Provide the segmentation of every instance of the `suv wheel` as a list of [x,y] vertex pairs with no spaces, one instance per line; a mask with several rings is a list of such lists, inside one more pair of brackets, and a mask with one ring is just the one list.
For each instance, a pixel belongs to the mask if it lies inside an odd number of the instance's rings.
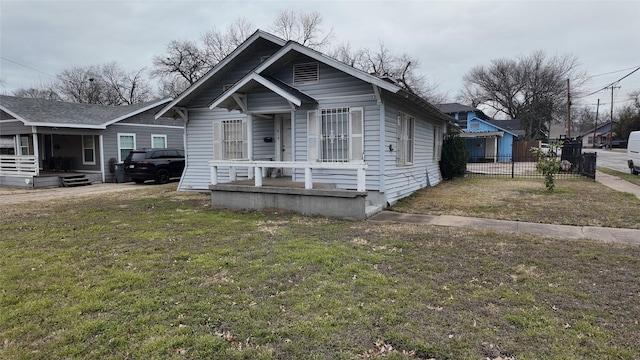
[[169,182],[169,173],[168,171],[164,169],[161,169],[157,171],[155,179],[155,182],[159,184],[165,184]]

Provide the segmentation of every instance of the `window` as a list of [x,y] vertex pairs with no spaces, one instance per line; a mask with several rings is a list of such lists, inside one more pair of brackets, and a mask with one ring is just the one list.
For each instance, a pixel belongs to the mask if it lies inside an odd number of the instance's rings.
[[321,135],[320,139],[321,143],[321,160],[327,162],[345,162],[349,160],[349,108],[337,108],[333,109],[321,109]]
[[20,155],[31,155],[30,152],[29,136],[27,135],[20,135],[19,139],[20,151]]
[[345,108],[322,109],[318,111],[314,110],[308,112],[308,157],[310,161],[335,162],[364,161],[364,145],[363,108]]
[[153,148],[166,148],[167,146],[167,136],[165,135],[151,135],[152,147]]
[[415,118],[402,112],[398,112],[397,135],[397,163],[401,165],[408,165],[413,163],[414,126]]
[[93,135],[82,135],[83,153],[83,165],[96,165],[95,156],[95,143]]
[[243,143],[244,136],[243,131],[243,124],[242,120],[229,120],[227,121],[222,121],[222,155],[223,159],[240,159],[244,158],[243,153],[244,144]]
[[135,144],[136,140],[135,138],[135,134],[118,134],[118,145],[119,157],[118,161],[123,162],[132,150],[135,150]]
[[480,129],[480,124],[476,122],[472,123],[470,125],[471,130],[472,129]]
[[441,155],[443,139],[443,131],[441,126],[436,126],[434,127],[433,136],[434,136],[433,143],[433,160],[438,161],[442,160],[441,159]]
[[314,84],[318,83],[319,77],[319,65],[316,61],[312,63],[307,63],[295,64],[293,68],[293,79],[294,85]]

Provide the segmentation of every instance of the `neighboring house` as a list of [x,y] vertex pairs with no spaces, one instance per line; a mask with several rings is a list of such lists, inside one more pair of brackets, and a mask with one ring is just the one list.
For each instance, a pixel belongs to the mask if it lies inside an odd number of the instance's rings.
[[[213,205],[234,208],[283,208],[304,213],[343,217],[362,218],[391,204],[426,186],[433,186],[441,181],[439,163],[444,129],[450,118],[421,98],[390,81],[363,72],[293,41],[285,41],[259,29],[227,57],[161,111],[156,116],[176,116],[186,121],[186,167],[178,190],[212,190]],[[280,180],[282,187],[273,186],[274,180]]]
[[158,147],[173,147],[182,148],[184,144],[184,120],[165,117],[155,118],[155,113],[160,107],[169,103],[171,99],[160,100],[125,106],[110,106],[64,102],[48,100],[7,96],[0,96],[0,185],[19,187],[50,187],[64,184],[63,178],[69,174],[83,174],[91,182],[108,182],[115,181],[115,163],[121,163],[131,150]]
[[583,146],[594,147],[594,132],[595,134],[595,147],[606,146],[611,138],[612,131],[617,124],[616,120],[612,122],[606,122],[602,124],[596,128],[582,133],[577,136],[587,140],[585,142],[583,139]]
[[466,139],[470,162],[497,162],[502,161],[507,162],[512,161],[513,151],[513,143],[521,136],[525,133],[521,128],[520,121],[516,119],[512,120],[498,120],[492,119],[480,110],[464,105],[455,103],[437,105],[439,109],[457,120],[458,124],[463,128],[463,132],[459,136]]

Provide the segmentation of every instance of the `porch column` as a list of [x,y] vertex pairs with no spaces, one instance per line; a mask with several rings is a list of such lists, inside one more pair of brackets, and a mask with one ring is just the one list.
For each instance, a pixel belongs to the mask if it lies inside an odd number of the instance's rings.
[[[34,132],[32,135],[33,141],[33,145],[35,161],[35,176],[39,176],[40,160],[39,148],[38,139],[38,134]],[[35,131],[35,130],[36,129],[32,130]]]
[[305,168],[305,189],[313,189],[312,172],[312,171],[311,167],[307,166]]
[[99,135],[99,143],[98,145],[100,154],[98,158],[99,163],[100,165],[102,177],[102,182],[106,184],[106,173],[105,164],[104,159],[105,161],[104,150],[103,135]]
[[[262,174],[262,168],[258,166],[257,165],[254,169],[255,175],[255,186],[258,187],[262,187],[263,183]],[[251,172],[250,170],[249,173]]]
[[213,165],[210,169],[211,173],[211,180],[210,180],[212,185],[217,185],[218,183],[217,166]]
[[366,183],[365,170],[362,166],[357,169],[357,191],[362,192],[366,191]]
[[498,161],[498,138],[496,135],[494,138],[494,163],[497,163]]

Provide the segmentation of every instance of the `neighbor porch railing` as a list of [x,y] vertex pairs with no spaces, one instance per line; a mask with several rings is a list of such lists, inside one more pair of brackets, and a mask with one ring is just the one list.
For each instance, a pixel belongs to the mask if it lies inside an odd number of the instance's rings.
[[6,155],[0,155],[0,175],[26,175],[37,176],[39,168],[38,169],[37,161],[35,156],[28,156]]
[[218,176],[218,171],[220,167],[229,167],[229,181],[237,181],[236,169],[240,168],[244,168],[248,170],[249,178],[255,178],[255,187],[261,187],[263,177],[267,168],[281,168],[304,169],[305,185],[305,189],[313,189],[313,181],[312,170],[317,169],[344,170],[351,171],[355,171],[357,179],[356,190],[360,192],[366,191],[365,176],[368,165],[365,163],[342,163],[320,162],[298,162],[276,161],[230,160],[213,160],[209,162],[211,170],[211,184],[216,185],[219,183]]

